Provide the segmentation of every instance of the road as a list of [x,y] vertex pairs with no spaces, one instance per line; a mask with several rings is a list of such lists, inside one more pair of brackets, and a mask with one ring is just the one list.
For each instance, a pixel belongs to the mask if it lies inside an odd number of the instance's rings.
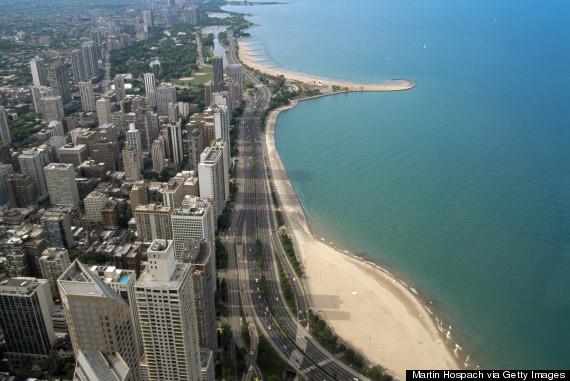
[[[259,96],[255,101],[248,100],[239,125],[239,137],[237,142],[239,153],[235,174],[238,190],[232,222],[225,240],[232,258],[229,265],[234,273],[232,282],[227,282],[231,295],[232,315],[239,312],[237,304],[241,303],[248,318],[254,317],[261,332],[283,359],[305,379],[354,381],[367,379],[341,362],[316,342],[306,329],[309,307],[302,283],[296,276],[283,251],[277,232],[278,226],[272,203],[268,172],[265,163],[259,113],[267,107],[271,96],[269,89],[244,68],[244,75],[259,91]],[[279,279],[275,255],[279,257],[291,282],[294,292],[298,309],[292,313],[287,306],[283,296]],[[236,58],[234,40],[229,30],[228,63],[239,64]],[[263,259],[262,269],[259,262],[256,245],[256,239],[260,240]],[[263,292],[262,275],[266,277],[267,293]],[[251,356],[247,365],[254,365],[255,356]],[[249,380],[255,367],[247,374],[245,379]]]

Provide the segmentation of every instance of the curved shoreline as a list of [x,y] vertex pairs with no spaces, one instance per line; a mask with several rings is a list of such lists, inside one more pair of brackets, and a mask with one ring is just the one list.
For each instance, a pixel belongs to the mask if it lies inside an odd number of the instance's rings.
[[370,362],[384,366],[397,378],[405,379],[405,369],[461,369],[460,363],[446,343],[446,339],[422,301],[405,283],[400,281],[386,270],[374,263],[339,250],[319,240],[313,235],[295,191],[291,183],[275,144],[275,123],[280,112],[295,107],[299,101],[294,99],[291,104],[274,110],[268,115],[265,134],[264,148],[269,161],[273,180],[281,209],[287,222],[287,226],[296,246],[305,271],[304,281],[310,304],[316,308],[342,340],[365,356]]
[[415,87],[414,81],[409,79],[396,78],[375,84],[360,83],[322,78],[315,76],[291,72],[262,64],[263,60],[256,59],[252,49],[250,49],[248,44],[238,39],[239,50],[238,51],[239,60],[244,64],[259,71],[269,75],[276,76],[282,75],[288,80],[316,86],[326,93],[332,92],[332,87],[337,86],[345,91],[355,92],[360,91],[383,92],[409,90]]

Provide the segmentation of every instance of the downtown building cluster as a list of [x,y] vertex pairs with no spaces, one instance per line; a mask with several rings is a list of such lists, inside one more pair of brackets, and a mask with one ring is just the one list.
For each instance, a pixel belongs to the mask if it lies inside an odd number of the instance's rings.
[[[0,106],[0,329],[9,357],[39,359],[63,352],[60,338],[69,334],[72,355],[76,358],[75,379],[160,380],[214,380],[214,361],[217,349],[217,338],[214,295],[216,290],[215,249],[214,235],[216,223],[230,197],[230,173],[231,169],[230,124],[233,112],[241,102],[243,91],[241,66],[228,67],[225,80],[221,57],[215,57],[214,79],[205,89],[206,109],[191,115],[192,106],[176,100],[176,87],[168,83],[156,83],[153,73],[146,73],[141,79],[145,86],[144,96],[126,95],[126,73],[113,78],[107,91],[101,87],[103,54],[127,46],[131,41],[111,22],[108,27],[99,29],[69,54],[71,69],[59,60],[47,66],[39,56],[30,60],[32,106],[47,124],[36,144],[23,150],[12,146],[7,111]],[[173,22],[195,24],[201,19],[199,10],[187,2],[169,2]],[[65,116],[64,107],[73,104],[73,84],[78,91],[82,110],[92,116],[96,126],[78,127],[76,118]],[[153,11],[145,11],[135,24],[136,39],[145,39],[154,23]],[[164,182],[142,180],[144,171],[160,175],[166,168],[177,174]],[[113,265],[99,266],[82,261],[82,254],[97,254]],[[76,261],[69,260],[75,254],[81,255]]]

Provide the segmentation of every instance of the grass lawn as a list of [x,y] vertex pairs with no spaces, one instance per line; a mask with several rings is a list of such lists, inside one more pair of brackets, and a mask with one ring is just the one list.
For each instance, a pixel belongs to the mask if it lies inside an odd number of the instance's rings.
[[193,72],[190,80],[184,79],[185,80],[176,79],[171,82],[181,85],[186,85],[195,86],[202,85],[209,81],[213,79],[213,68],[209,66],[200,66],[200,70],[197,72]]

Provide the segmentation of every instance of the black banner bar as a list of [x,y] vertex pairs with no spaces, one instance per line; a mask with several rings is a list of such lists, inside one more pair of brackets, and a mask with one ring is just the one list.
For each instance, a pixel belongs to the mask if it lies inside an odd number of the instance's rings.
[[570,380],[570,375],[568,370],[557,371],[535,370],[406,370],[406,380],[430,379],[449,380],[471,380],[475,379],[488,380],[521,380],[525,381],[532,380],[546,380],[550,381],[559,380]]

